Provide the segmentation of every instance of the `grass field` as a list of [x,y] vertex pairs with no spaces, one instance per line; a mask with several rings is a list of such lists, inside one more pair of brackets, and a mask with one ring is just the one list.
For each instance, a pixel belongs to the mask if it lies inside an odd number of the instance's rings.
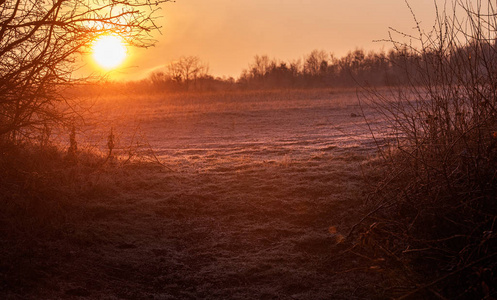
[[[33,179],[34,184],[42,185],[44,177],[60,184],[57,188],[49,189],[36,200],[20,205],[13,201],[2,210],[3,233],[0,268],[0,291],[4,299],[78,298],[103,299],[355,299],[381,297],[380,283],[388,277],[385,270],[369,270],[359,257],[346,251],[350,245],[344,237],[358,220],[372,180],[367,165],[374,162],[376,145],[362,115],[366,114],[372,127],[380,129],[383,124],[372,110],[361,110],[354,91],[313,90],[219,93],[105,97],[96,102],[90,123],[77,134],[80,149],[91,148],[106,151],[106,139],[111,127],[116,137],[116,158],[99,168],[85,168],[82,157],[79,165],[69,167],[61,165],[59,173],[42,175]],[[140,159],[124,164],[131,153]]]

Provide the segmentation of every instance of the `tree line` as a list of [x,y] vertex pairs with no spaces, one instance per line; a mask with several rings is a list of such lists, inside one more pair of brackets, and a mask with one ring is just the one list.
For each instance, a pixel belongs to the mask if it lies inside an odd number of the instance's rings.
[[323,50],[314,50],[301,58],[288,61],[283,61],[264,55],[256,55],[253,60],[237,79],[231,77],[227,78],[215,77],[209,73],[209,65],[195,56],[182,57],[178,60],[167,65],[164,71],[157,71],[150,74],[146,81],[155,91],[177,91],[237,89],[304,88],[335,87],[349,87],[358,85],[387,86],[403,85],[413,78],[412,70],[420,66],[421,54],[406,48],[397,48],[387,51],[373,51],[367,52],[362,49],[351,51],[341,58]]

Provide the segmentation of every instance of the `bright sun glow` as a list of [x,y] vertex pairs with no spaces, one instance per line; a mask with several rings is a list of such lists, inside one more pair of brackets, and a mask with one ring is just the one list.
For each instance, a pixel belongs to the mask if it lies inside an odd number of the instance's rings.
[[123,42],[122,38],[115,36],[102,36],[94,42],[92,52],[95,60],[102,68],[107,69],[112,69],[118,66],[123,62],[127,55],[127,49]]

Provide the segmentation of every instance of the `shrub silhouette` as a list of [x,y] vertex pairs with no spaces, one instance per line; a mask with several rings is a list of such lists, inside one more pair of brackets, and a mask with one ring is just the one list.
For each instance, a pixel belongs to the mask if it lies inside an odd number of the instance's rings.
[[400,283],[391,277],[399,292],[393,296],[483,298],[495,296],[497,261],[496,225],[497,165],[497,96],[496,92],[497,48],[494,34],[497,24],[497,12],[491,1],[465,2],[454,1],[451,11],[437,10],[438,15],[433,31],[423,32],[413,13],[419,37],[415,42],[422,46],[415,48],[408,42],[391,41],[396,48],[405,54],[404,60],[398,62],[397,67],[402,69],[409,80],[409,85],[386,92],[367,88],[365,95],[386,119],[392,135],[399,138],[380,150],[389,174],[373,197],[373,209],[367,218],[371,222],[361,230],[360,240],[366,251],[371,251],[396,265],[400,272],[395,275],[404,280]]

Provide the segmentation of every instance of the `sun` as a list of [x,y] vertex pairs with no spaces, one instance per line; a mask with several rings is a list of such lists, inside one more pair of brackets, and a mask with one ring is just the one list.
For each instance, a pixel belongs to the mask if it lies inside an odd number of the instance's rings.
[[104,69],[110,70],[117,67],[123,62],[127,55],[127,49],[123,42],[123,40],[121,37],[113,35],[106,35],[98,38],[93,44],[92,51],[93,57],[98,64]]

